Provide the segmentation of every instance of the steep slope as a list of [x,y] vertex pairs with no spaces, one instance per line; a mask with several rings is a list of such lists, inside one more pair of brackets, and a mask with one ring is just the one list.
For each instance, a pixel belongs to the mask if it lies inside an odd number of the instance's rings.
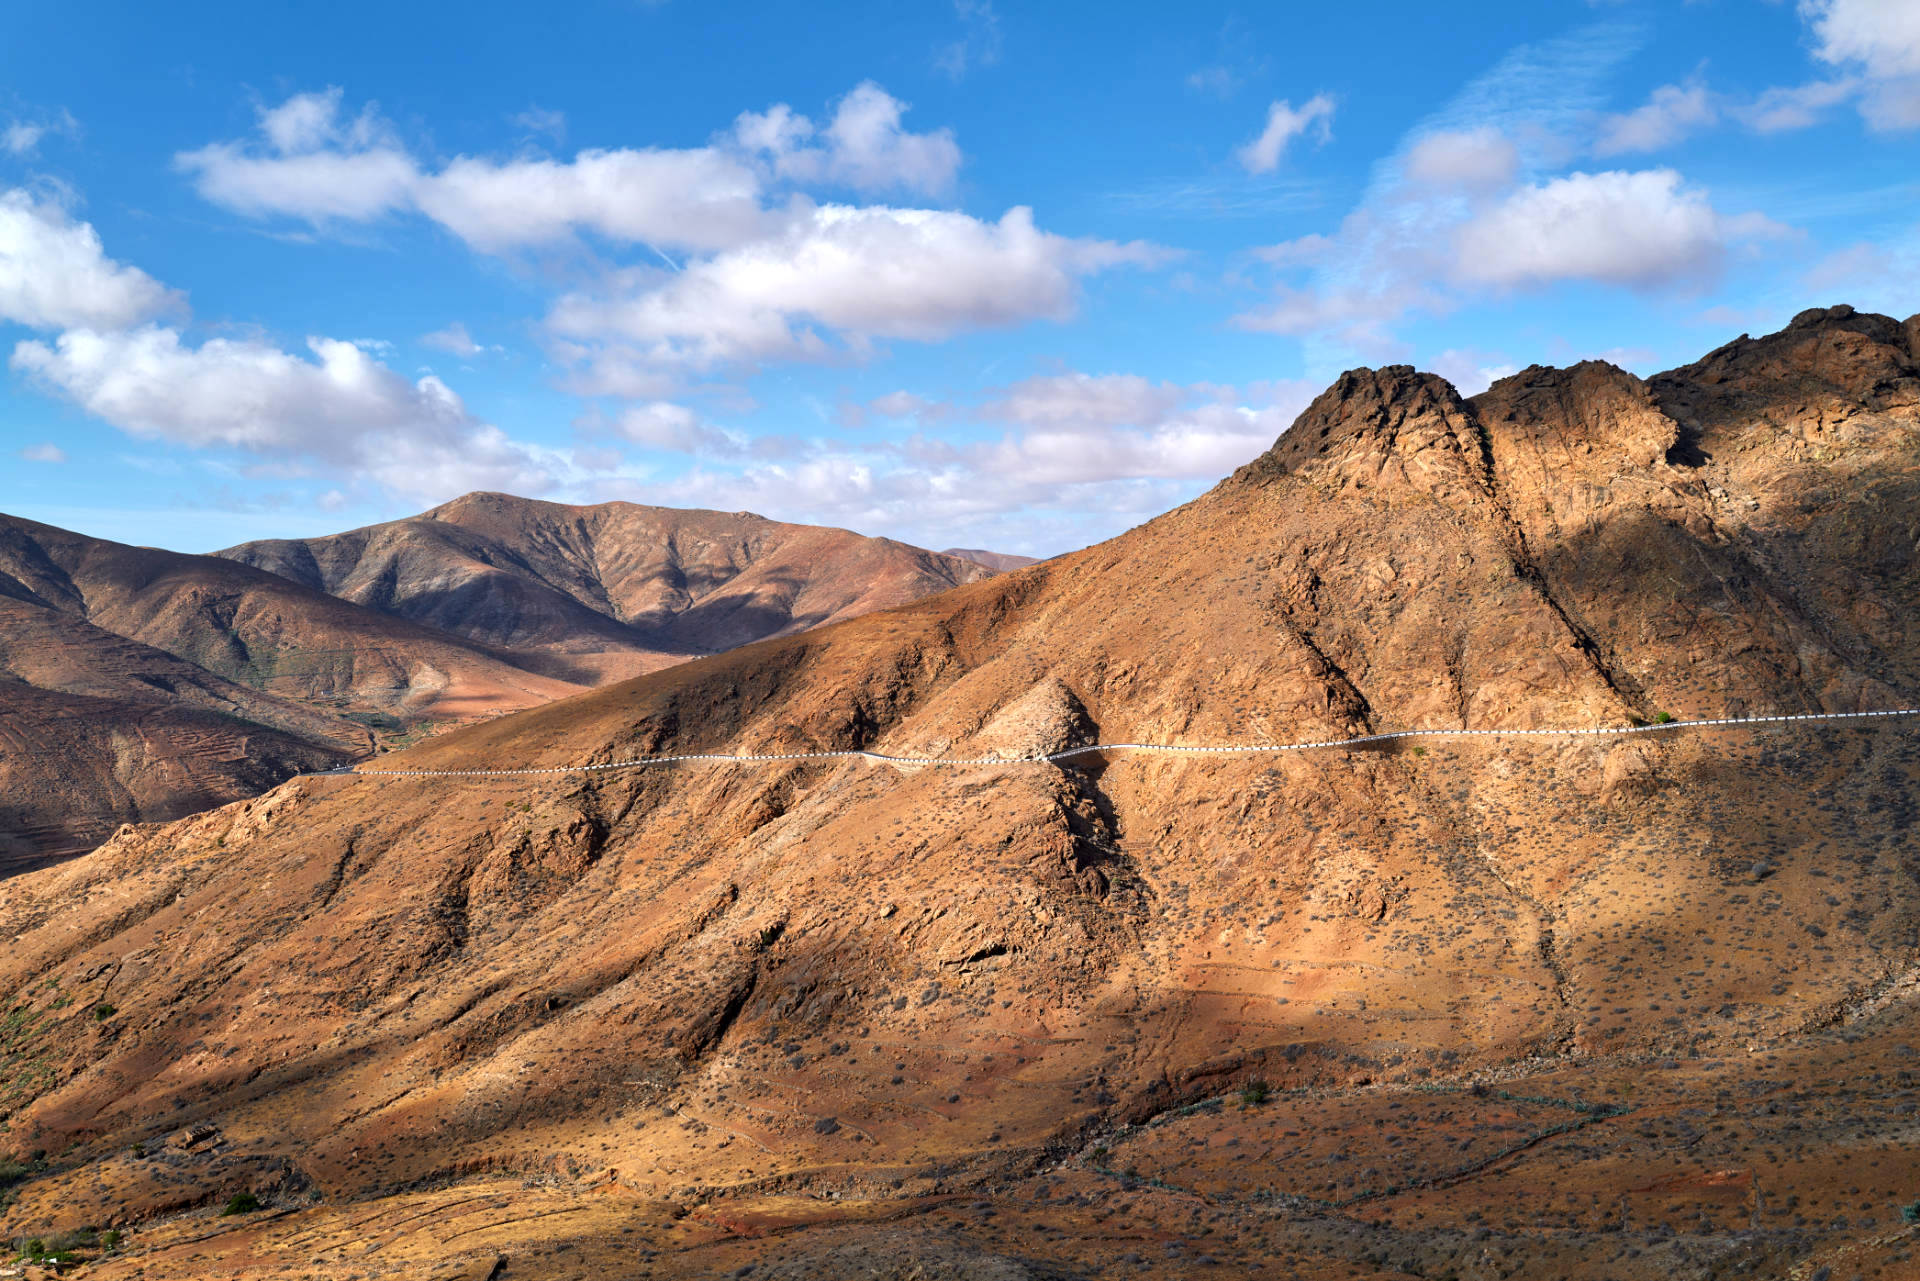
[[0,877],[93,848],[123,822],[158,822],[258,794],[297,772],[327,768],[371,751],[371,735],[364,727],[217,677],[201,668],[59,612],[9,596],[0,596]]
[[669,509],[618,502],[582,507],[476,492],[416,517],[318,539],[254,542],[218,553],[365,606],[519,653],[554,656],[556,672],[588,682],[649,671],[684,659],[890,607],[987,576],[987,569],[971,562],[844,530],[773,522],[752,514]]
[[221,560],[125,546],[14,518],[0,517],[0,672],[12,677],[0,716],[0,873],[86,849],[123,821],[163,821],[260,792],[296,772],[340,763],[374,749],[369,723],[397,727],[427,719],[462,719],[575,693],[578,687],[520,669],[473,644],[358,608],[260,571]]
[[[758,644],[434,739],[394,759],[421,770],[576,765],[664,752],[871,749],[1007,761],[955,768],[794,761],[492,778],[313,778],[168,828],[127,831],[85,859],[0,885],[0,981],[12,1012],[0,1053],[1,1151],[28,1157],[0,1232],[134,1222],[133,1254],[99,1272],[439,1276],[994,1276],[1213,1275],[1695,1278],[1900,1268],[1920,1156],[1907,1129],[1920,941],[1920,739],[1906,720],[1192,758],[1107,752],[1061,767],[1029,758],[1079,742],[1299,742],[1398,728],[1531,728],[1920,705],[1920,583],[1911,514],[1920,508],[1920,327],[1831,309],[1646,383],[1607,365],[1527,370],[1471,400],[1404,366],[1344,374],[1268,452],[1201,499],[1111,542],[901,608]],[[161,1210],[212,1205],[251,1184],[281,1212],[220,1230],[202,1215],[145,1226]]]
[[119,635],[153,646],[223,677],[289,698],[415,719],[425,716],[458,718],[532,704],[576,691],[578,687],[521,668],[513,656],[351,605],[273,574],[216,557],[194,556],[115,543],[0,515],[0,574],[33,599]]

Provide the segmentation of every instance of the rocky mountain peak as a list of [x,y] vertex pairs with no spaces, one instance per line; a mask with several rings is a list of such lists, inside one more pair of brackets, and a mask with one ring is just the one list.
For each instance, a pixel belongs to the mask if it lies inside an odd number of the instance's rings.
[[1265,453],[1235,474],[1235,482],[1265,483],[1308,469],[1324,473],[1330,483],[1374,484],[1402,480],[1436,491],[1485,483],[1486,461],[1473,411],[1445,378],[1404,365],[1348,370],[1320,395]]
[[1546,450],[1564,470],[1589,471],[1588,459],[1610,468],[1624,464],[1643,468],[1667,460],[1679,441],[1679,428],[1657,405],[1644,381],[1608,362],[1587,360],[1566,368],[1534,366],[1497,382],[1471,402],[1487,432],[1489,445],[1497,459],[1514,451],[1537,454]]
[[1842,305],[1803,311],[1783,330],[1757,338],[1743,335],[1698,360],[1648,380],[1657,403],[1687,429],[1720,433],[1729,442],[1755,443],[1782,435],[1817,437],[1861,415],[1879,415],[1920,405],[1920,315],[1904,321]]

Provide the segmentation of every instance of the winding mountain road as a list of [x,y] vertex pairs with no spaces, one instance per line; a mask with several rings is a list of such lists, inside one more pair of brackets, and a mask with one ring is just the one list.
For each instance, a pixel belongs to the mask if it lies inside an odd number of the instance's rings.
[[1271,743],[1204,745],[1132,743],[1092,744],[1034,756],[960,758],[900,756],[862,750],[791,753],[739,754],[702,753],[656,756],[608,762],[532,768],[440,770],[383,769],[348,766],[305,777],[390,777],[399,778],[496,777],[570,774],[699,762],[745,764],[847,758],[859,758],[887,764],[921,766],[1041,765],[1068,760],[1079,756],[1118,751],[1205,755],[1252,754],[1359,748],[1412,739],[1611,737],[1695,729],[1734,729],[1776,725],[1917,716],[1920,708],[1877,711],[1716,718],[1609,727],[1536,729],[1415,729],[1353,737],[1282,744]]

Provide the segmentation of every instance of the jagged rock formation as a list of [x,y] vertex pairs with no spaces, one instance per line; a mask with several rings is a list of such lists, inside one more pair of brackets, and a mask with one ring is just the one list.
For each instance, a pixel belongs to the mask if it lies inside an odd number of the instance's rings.
[[[99,1275],[178,1272],[434,1275],[779,1275],[1189,1276],[1212,1260],[1220,1275],[1684,1278],[1901,1271],[1920,1160],[1904,1133],[1915,1031],[1920,738],[1906,721],[1850,727],[1491,742],[1265,757],[1122,756],[934,770],[849,762],[664,768],[513,780],[302,778],[257,801],[117,838],[86,859],[0,885],[3,1153],[49,1155],[20,1179],[0,1232],[128,1221],[133,1253]],[[820,631],[771,640],[431,740],[400,758],[423,769],[572,764],[659,752],[824,750],[1015,757],[1086,741],[1295,741],[1410,727],[1526,727],[1920,705],[1918,328],[1835,308],[1645,382],[1603,365],[1527,370],[1471,399],[1406,367],[1346,374],[1265,454],[1199,500],[1104,545]],[[254,1184],[286,1213],[209,1239],[205,1218],[153,1220]],[[214,1150],[153,1158],[156,1137],[202,1121],[220,1126]]]
[[552,674],[591,684],[888,607],[988,576],[983,565],[839,529],[786,524],[754,515],[652,507],[620,502],[582,507],[476,492],[415,517],[317,539],[254,542],[218,553],[378,611],[546,661]]

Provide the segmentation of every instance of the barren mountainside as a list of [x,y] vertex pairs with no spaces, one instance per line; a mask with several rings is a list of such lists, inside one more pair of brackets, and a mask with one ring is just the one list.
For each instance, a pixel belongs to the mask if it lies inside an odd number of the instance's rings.
[[701,653],[894,604],[988,575],[986,568],[880,539],[750,517],[615,505],[585,510],[498,495],[471,495],[416,519],[307,542],[252,544],[212,558],[113,543],[0,516],[0,609],[9,621],[0,666],[33,685],[0,708],[0,736],[21,746],[0,755],[0,874],[88,849],[121,822],[166,820],[260,792],[294,773],[366,755],[375,747],[369,724],[394,733],[527,707]]
[[898,604],[987,576],[988,569],[971,561],[832,528],[786,524],[754,515],[652,507],[620,502],[581,507],[477,492],[415,517],[318,539],[253,542],[219,553],[375,610],[546,661],[552,674],[590,684]]
[[[1016,759],[1085,742],[1284,743],[1407,728],[1586,728],[1666,719],[1920,707],[1920,325],[1833,307],[1646,381],[1602,363],[1525,370],[1473,398],[1406,366],[1343,374],[1268,451],[1198,500],[1102,545],[809,633],[778,637],[435,738],[388,761],[421,770],[580,765],[655,753],[843,750],[1006,759],[951,769],[843,761],[683,765],[510,778],[311,777],[174,825],[126,830],[87,858],[0,883],[0,1157],[18,1161],[0,1234],[124,1225],[127,1247],[90,1276],[378,1277],[1569,1277],[1911,1276],[1920,969],[1919,724],[1899,719],[1610,737],[1440,740],[1363,750],[1193,757],[1105,752],[1058,765]],[[615,611],[665,627],[685,613],[648,586]],[[251,1188],[271,1213],[215,1219],[227,1197]],[[321,579],[341,592],[365,557],[347,549]]]
[[0,719],[0,872],[86,850],[123,822],[167,820],[263,791],[296,772],[335,765],[373,749],[368,724],[461,718],[545,701],[580,688],[527,671],[475,644],[365,611],[273,575],[219,559],[128,546],[0,515],[0,672],[11,678]]

